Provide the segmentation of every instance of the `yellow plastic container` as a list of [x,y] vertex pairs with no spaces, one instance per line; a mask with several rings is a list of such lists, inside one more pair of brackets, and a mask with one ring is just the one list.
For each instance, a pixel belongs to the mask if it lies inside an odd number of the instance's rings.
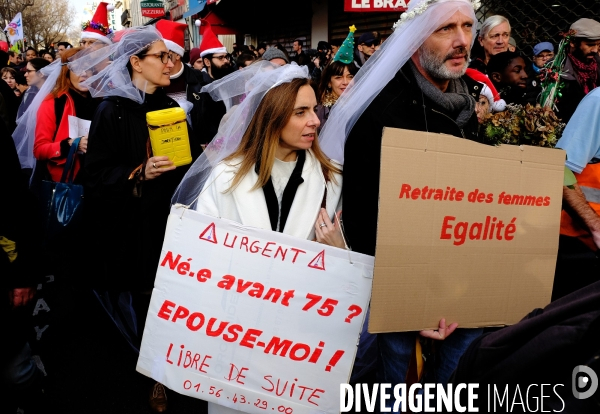
[[182,108],[178,107],[161,110],[148,112],[146,117],[153,153],[156,156],[168,156],[175,166],[180,166],[190,164],[192,160],[185,112]]

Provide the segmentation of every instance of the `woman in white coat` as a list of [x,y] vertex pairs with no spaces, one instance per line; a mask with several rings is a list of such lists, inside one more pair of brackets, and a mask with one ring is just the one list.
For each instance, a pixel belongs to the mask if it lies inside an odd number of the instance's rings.
[[214,168],[198,200],[197,210],[207,214],[229,219],[245,225],[282,232],[298,237],[317,241],[343,248],[344,244],[335,216],[341,196],[341,169],[323,155],[318,145],[316,130],[320,123],[315,111],[316,98],[308,78],[296,78],[290,82],[281,84],[269,90],[258,107],[237,149]]
[[[317,102],[306,67],[299,67],[294,64],[276,68],[266,61],[244,68],[248,71],[245,79],[232,81],[225,78],[212,84],[210,90],[222,94],[229,86],[238,91],[224,94],[231,97],[239,94],[240,83],[246,85],[242,103],[231,108],[226,120],[220,127],[219,132],[196,165],[184,180],[175,197],[176,201],[195,205],[196,210],[212,216],[230,219],[245,225],[282,232],[290,235],[344,248],[345,244],[336,212],[340,205],[342,179],[340,166],[326,157],[319,146],[316,132],[320,122],[315,112]],[[237,413],[233,409],[209,403],[209,414],[222,414]],[[199,182],[203,183],[201,193],[192,201],[185,199]],[[214,165],[208,172],[200,168],[204,158],[205,170],[208,164]]]

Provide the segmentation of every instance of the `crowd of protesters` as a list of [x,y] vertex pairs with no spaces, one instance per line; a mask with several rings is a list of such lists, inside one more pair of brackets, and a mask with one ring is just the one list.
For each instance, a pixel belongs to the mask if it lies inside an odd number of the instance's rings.
[[[10,409],[25,408],[25,414],[45,411],[40,405],[44,377],[32,360],[26,330],[37,284],[44,273],[70,278],[75,267],[85,264],[89,272],[81,288],[91,290],[113,319],[109,304],[129,302],[134,324],[116,323],[134,352],[138,352],[173,195],[194,200],[198,211],[238,222],[372,255],[375,251],[378,210],[382,126],[436,132],[482,142],[481,122],[488,113],[503,111],[508,104],[537,104],[541,89],[540,72],[557,54],[557,44],[546,38],[534,46],[532,55],[525,56],[512,36],[510,21],[502,16],[488,17],[478,29],[471,0],[454,0],[430,4],[424,13],[404,20],[387,40],[374,31],[350,32],[345,40],[320,41],[312,50],[300,39],[294,39],[291,52],[278,43],[236,46],[229,52],[208,27],[199,46],[185,51],[185,25],[162,19],[154,26],[110,32],[105,24],[87,25],[78,47],[61,41],[55,50],[0,53],[0,136],[10,172],[2,175],[7,202],[1,203],[0,232],[2,286],[10,300],[2,305],[10,332],[9,351],[3,351],[3,382],[11,393]],[[560,241],[552,302],[597,284],[600,274],[600,77],[600,22],[584,18],[574,21],[563,74],[564,85],[554,111],[567,125],[557,146],[567,151],[567,167],[576,175],[577,183],[564,188]],[[457,329],[457,324],[442,317],[437,330],[381,334],[368,345],[377,347],[376,358],[359,362],[368,368],[353,380],[398,383],[412,381],[447,383],[465,351],[483,334],[483,329]],[[67,234],[45,234],[42,216],[34,201],[43,182],[61,182],[68,175],[86,191],[83,217]],[[185,109],[193,164],[175,167],[170,157],[153,155],[146,120],[147,112],[178,107]],[[251,90],[225,94],[241,73],[273,81],[256,101],[241,99],[231,107],[214,96],[246,96]],[[425,350],[438,355],[424,377],[412,378],[410,366],[419,337]],[[149,405],[154,412],[165,412],[168,402],[165,386],[151,380]],[[206,151],[212,151],[211,142],[238,135],[238,141],[218,145],[218,166],[207,169]],[[88,133],[71,137],[68,117],[91,121]],[[405,43],[410,31],[422,31],[424,42],[410,49]],[[101,3],[93,19],[102,22],[106,17],[106,3]],[[67,246],[84,244],[88,247],[74,258]],[[417,25],[426,18],[435,23],[432,30]],[[209,413],[230,411],[223,407],[209,405]],[[343,210],[344,230],[340,228],[339,212]],[[12,207],[27,204],[28,211]]]

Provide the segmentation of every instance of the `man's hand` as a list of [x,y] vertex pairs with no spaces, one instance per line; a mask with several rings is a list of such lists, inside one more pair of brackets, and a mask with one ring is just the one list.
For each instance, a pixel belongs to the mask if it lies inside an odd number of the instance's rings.
[[446,322],[445,318],[442,318],[439,323],[439,328],[436,330],[426,330],[420,331],[420,335],[424,337],[436,340],[444,340],[452,334],[457,327],[459,323],[453,323],[446,327]]

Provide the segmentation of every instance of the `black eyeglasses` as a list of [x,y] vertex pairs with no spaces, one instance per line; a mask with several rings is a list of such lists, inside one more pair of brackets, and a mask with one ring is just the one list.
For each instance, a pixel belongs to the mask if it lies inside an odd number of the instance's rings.
[[34,70],[25,69],[24,71],[23,69],[23,72],[28,73],[32,72],[36,72],[38,71],[34,69]]
[[152,54],[144,54],[140,56],[153,56],[160,59],[163,64],[166,64],[168,61],[169,60],[173,61],[172,57],[169,52],[164,52],[163,50],[163,52]]

